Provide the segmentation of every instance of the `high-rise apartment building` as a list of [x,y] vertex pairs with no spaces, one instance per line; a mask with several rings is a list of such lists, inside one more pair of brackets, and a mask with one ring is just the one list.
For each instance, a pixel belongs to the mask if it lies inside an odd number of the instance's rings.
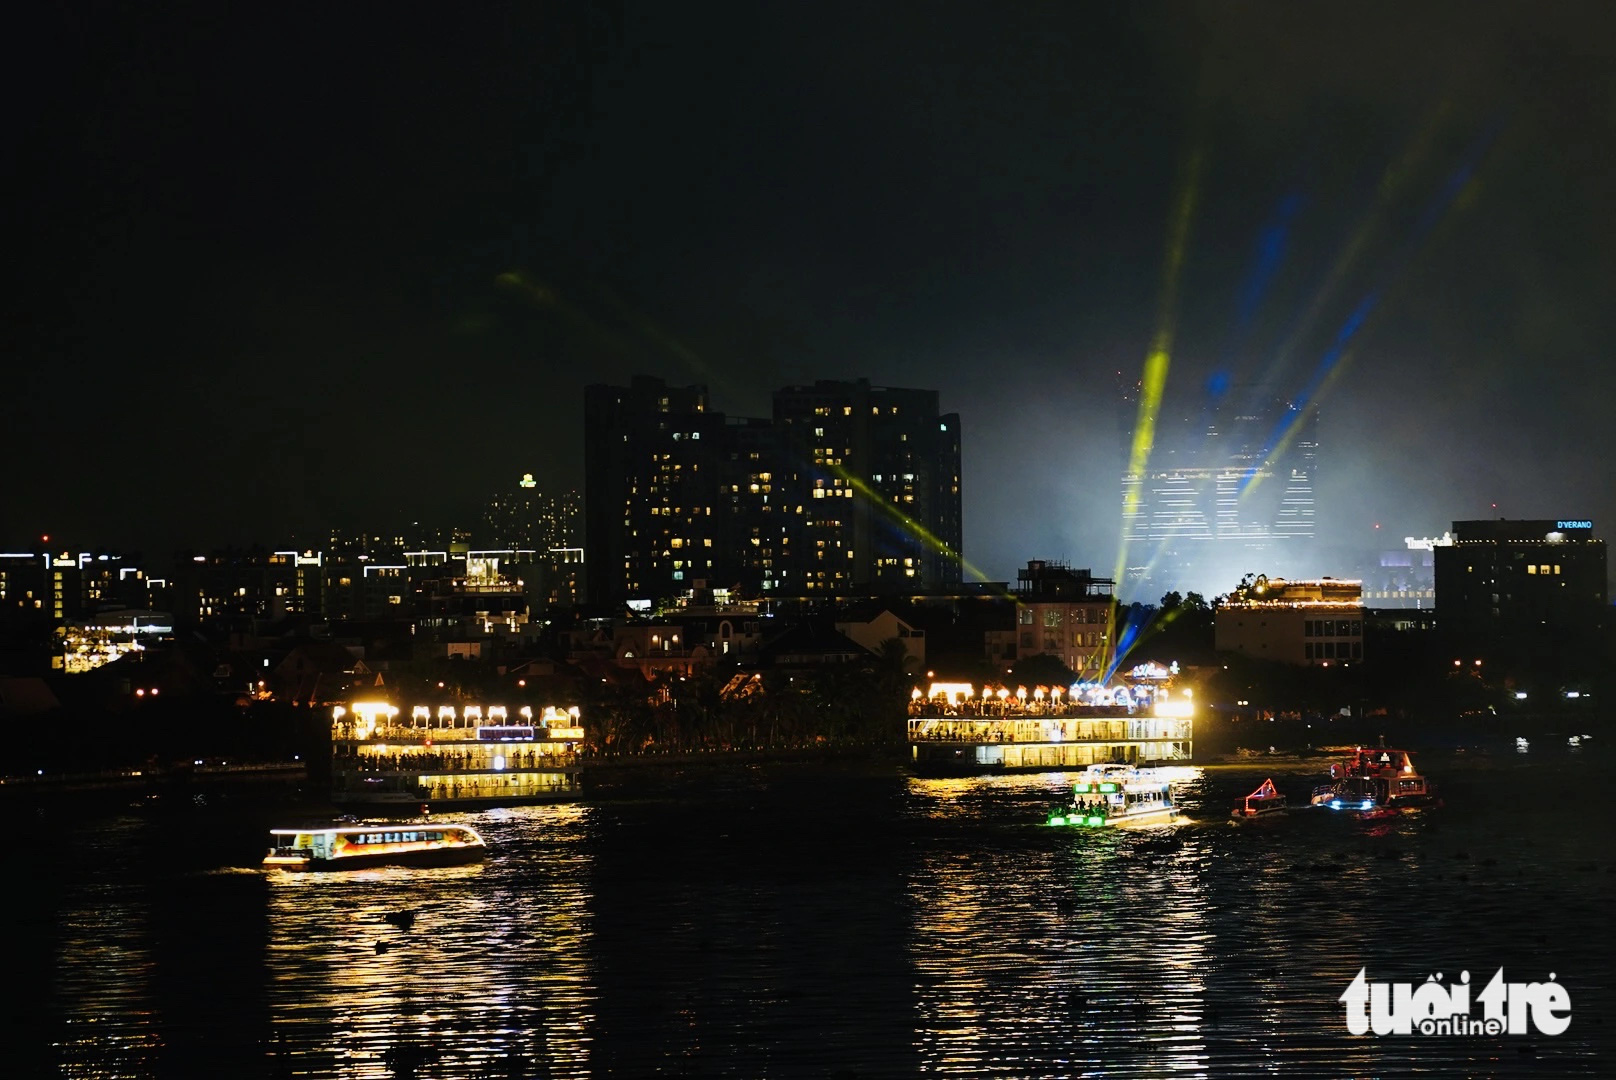
[[581,495],[574,490],[549,495],[539,490],[532,473],[526,473],[514,484],[493,494],[484,510],[482,526],[476,539],[479,546],[540,551],[579,547],[581,540]]
[[1185,589],[1213,593],[1219,584],[1253,571],[1289,574],[1308,567],[1315,535],[1315,482],[1319,455],[1317,406],[1299,404],[1266,392],[1237,387],[1212,402],[1166,401],[1157,415],[1151,447],[1140,464],[1129,459],[1137,431],[1130,425],[1126,430],[1122,482],[1126,588],[1151,593],[1166,589]]
[[937,391],[872,386],[867,380],[825,381],[782,389],[774,395],[774,423],[782,432],[787,456],[780,469],[795,517],[791,542],[795,558],[787,572],[802,575],[775,586],[796,594],[909,591],[960,582],[961,507],[960,422],[957,414],[940,414]]
[[710,409],[705,387],[670,387],[660,379],[636,377],[629,387],[591,386],[585,393],[585,537],[591,599],[597,602],[676,596],[702,584],[760,595],[802,596],[912,591],[960,581],[960,439],[958,416],[939,414],[936,392],[873,387],[865,380],[787,388],[775,394],[773,419],[726,418]]
[[585,393],[585,555],[589,571],[587,589],[590,600],[601,604],[636,597],[660,598],[687,591],[725,568],[715,565],[723,550],[718,492],[724,417],[709,411],[705,386],[670,387],[661,379],[636,376],[628,388],[592,384]]

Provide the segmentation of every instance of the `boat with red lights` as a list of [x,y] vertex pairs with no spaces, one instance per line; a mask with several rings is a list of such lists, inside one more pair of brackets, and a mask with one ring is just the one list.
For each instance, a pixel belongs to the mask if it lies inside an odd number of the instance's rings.
[[339,871],[383,866],[434,867],[461,865],[483,860],[488,846],[480,834],[469,826],[431,824],[384,824],[271,830],[271,847],[262,863],[265,869],[292,871]]
[[1370,819],[1390,816],[1405,808],[1441,806],[1441,801],[1434,784],[1416,770],[1408,751],[1383,747],[1372,749],[1359,747],[1329,768],[1332,782],[1314,789],[1311,800],[1313,806],[1352,813],[1361,818]]
[[1247,820],[1276,817],[1285,814],[1289,809],[1286,796],[1278,791],[1270,778],[1233,808],[1232,817],[1238,820]]

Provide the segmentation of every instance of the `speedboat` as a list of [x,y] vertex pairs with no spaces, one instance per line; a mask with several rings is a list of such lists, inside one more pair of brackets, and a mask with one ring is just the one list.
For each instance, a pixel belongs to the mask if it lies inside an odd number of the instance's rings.
[[1408,751],[1387,748],[1367,749],[1359,747],[1344,760],[1330,766],[1331,783],[1314,788],[1311,798],[1311,805],[1337,811],[1345,811],[1364,820],[1390,816],[1405,808],[1438,806],[1442,804],[1434,785],[1416,771]]
[[1232,810],[1232,817],[1238,820],[1246,820],[1279,816],[1288,811],[1287,798],[1277,790],[1270,777]]
[[488,846],[479,833],[468,826],[430,824],[345,825],[326,828],[271,830],[271,846],[262,864],[264,868],[288,871],[337,871],[385,866],[436,867],[474,863],[484,858]]

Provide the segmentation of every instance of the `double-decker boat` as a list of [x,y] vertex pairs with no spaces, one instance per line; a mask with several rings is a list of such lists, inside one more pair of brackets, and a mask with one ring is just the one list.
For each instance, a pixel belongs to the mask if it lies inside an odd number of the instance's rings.
[[1239,804],[1233,808],[1232,817],[1239,820],[1259,819],[1283,815],[1288,809],[1286,796],[1278,791],[1270,777]]
[[469,826],[419,823],[340,826],[324,828],[271,830],[271,847],[263,862],[263,868],[290,871],[336,871],[384,866],[437,867],[458,865],[480,861],[488,848],[480,834]]
[[576,708],[547,707],[538,715],[525,705],[513,716],[502,706],[429,707],[421,704],[407,709],[373,700],[334,708],[332,734],[332,800],[339,806],[391,806],[404,808],[427,802],[432,808],[498,806],[574,799],[580,792],[579,746],[585,736]]
[[1050,809],[1046,824],[1089,828],[1124,827],[1170,824],[1183,818],[1174,801],[1172,785],[1168,778],[1151,769],[1139,770],[1124,766],[1103,765],[1090,767],[1074,785],[1070,802]]
[[1408,751],[1388,748],[1366,749],[1359,747],[1344,760],[1331,765],[1332,783],[1314,788],[1311,799],[1313,806],[1349,812],[1361,818],[1370,819],[1389,816],[1409,807],[1440,806],[1441,802],[1434,784],[1416,771]]

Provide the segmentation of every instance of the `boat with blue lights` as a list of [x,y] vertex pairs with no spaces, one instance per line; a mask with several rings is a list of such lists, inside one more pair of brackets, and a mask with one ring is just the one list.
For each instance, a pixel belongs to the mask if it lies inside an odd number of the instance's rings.
[[1172,692],[1164,688],[1099,687],[1083,683],[1068,687],[1016,687],[933,682],[927,691],[913,689],[907,726],[913,772],[923,777],[952,777],[990,774],[1068,771],[1100,763],[1124,762],[1134,766],[1191,761],[1193,754],[1194,701],[1188,690]]
[[298,872],[341,871],[389,866],[438,867],[462,865],[483,860],[488,846],[476,829],[463,825],[423,823],[399,824],[347,825],[323,828],[271,829],[271,846],[263,862],[264,869]]
[[1050,808],[1046,820],[1047,825],[1087,828],[1123,828],[1173,824],[1183,818],[1176,804],[1170,777],[1156,770],[1132,768],[1124,765],[1100,765],[1088,769],[1074,785],[1070,802]]
[[1388,817],[1408,808],[1441,806],[1441,800],[1433,783],[1416,771],[1411,755],[1407,751],[1383,747],[1372,749],[1357,747],[1346,758],[1331,765],[1330,774],[1333,782],[1315,788],[1310,799],[1313,806],[1352,814],[1363,819]]

